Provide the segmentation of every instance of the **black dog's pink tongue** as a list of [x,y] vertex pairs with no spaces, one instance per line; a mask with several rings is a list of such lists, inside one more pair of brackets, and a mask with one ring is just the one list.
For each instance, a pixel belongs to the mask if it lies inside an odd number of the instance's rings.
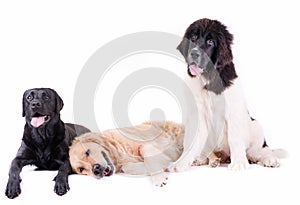
[[42,117],[32,117],[31,121],[31,125],[36,128],[42,125],[43,123],[44,125],[45,120],[45,116],[40,116]]

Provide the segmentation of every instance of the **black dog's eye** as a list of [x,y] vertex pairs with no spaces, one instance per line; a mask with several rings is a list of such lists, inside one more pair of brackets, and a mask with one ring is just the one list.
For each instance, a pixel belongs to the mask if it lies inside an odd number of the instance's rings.
[[27,95],[27,100],[31,101],[33,98],[30,94],[28,97]]
[[80,167],[78,168],[80,173],[82,173],[85,169],[82,167]]
[[49,100],[51,98],[47,95],[46,94],[43,98],[45,99],[43,100]]
[[214,43],[212,39],[208,39],[206,43],[208,44],[206,45],[213,46],[214,44]]

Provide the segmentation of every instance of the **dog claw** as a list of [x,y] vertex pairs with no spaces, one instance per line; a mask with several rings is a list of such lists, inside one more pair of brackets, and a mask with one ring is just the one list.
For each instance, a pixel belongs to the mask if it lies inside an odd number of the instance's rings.
[[70,189],[69,185],[67,184],[69,183],[56,183],[55,186],[54,191],[57,195],[61,196],[67,193]]
[[20,195],[21,191],[20,184],[19,182],[9,182],[6,189],[5,193],[7,197],[11,199],[15,198]]

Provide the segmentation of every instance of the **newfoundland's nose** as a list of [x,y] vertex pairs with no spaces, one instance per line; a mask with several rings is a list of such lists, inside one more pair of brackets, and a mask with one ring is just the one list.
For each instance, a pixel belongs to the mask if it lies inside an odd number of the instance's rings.
[[31,108],[40,108],[41,107],[41,103],[38,101],[32,101],[30,104]]
[[92,170],[94,174],[94,175],[98,176],[103,177],[103,172],[104,168],[99,164],[94,164],[92,168]]

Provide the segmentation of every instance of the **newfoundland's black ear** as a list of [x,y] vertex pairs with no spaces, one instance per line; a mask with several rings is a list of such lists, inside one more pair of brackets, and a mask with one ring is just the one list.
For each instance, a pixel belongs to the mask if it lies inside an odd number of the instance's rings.
[[223,25],[221,25],[222,28],[220,29],[224,31],[222,31],[220,36],[218,36],[219,45],[218,54],[219,63],[223,66],[227,65],[231,63],[233,59],[233,57],[231,49],[231,45],[233,41],[233,35],[228,32],[227,28]]
[[56,91],[53,90],[55,97],[56,104],[55,109],[55,111],[58,115],[62,109],[64,105],[63,101]]
[[190,42],[190,40],[188,38],[184,37],[181,42],[177,47],[177,48],[184,57],[186,59],[187,59],[189,46]]

